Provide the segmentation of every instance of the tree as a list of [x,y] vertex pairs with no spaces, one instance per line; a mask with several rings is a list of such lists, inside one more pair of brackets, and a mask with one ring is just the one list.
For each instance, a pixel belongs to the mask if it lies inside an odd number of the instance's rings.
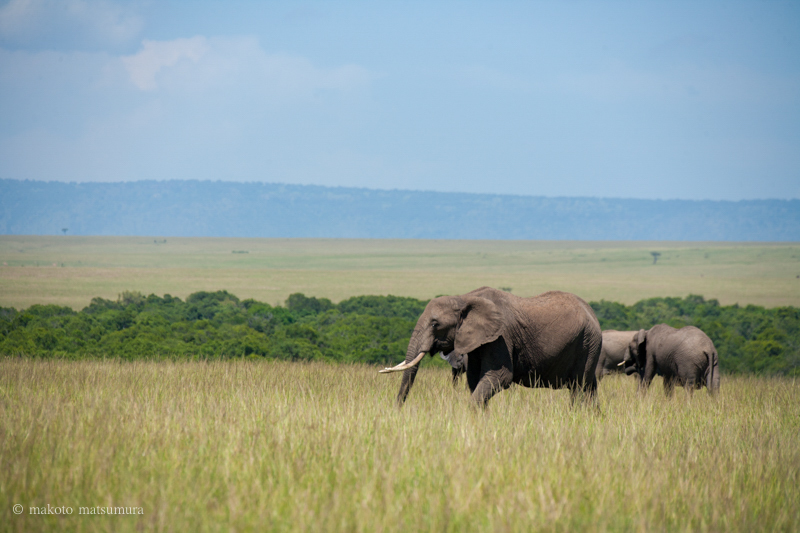
[[62,228],[62,230],[61,230],[64,234],[65,236],[68,230],[68,228]]
[[653,263],[655,265],[658,259],[661,255],[661,253],[659,252],[654,251],[650,253],[652,255],[654,260]]

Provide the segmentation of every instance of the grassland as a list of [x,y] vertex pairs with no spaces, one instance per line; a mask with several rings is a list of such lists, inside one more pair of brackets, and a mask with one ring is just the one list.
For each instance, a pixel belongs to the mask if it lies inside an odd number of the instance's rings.
[[[470,409],[466,390],[449,386],[449,372],[425,364],[403,410],[392,405],[400,376],[378,375],[372,367],[250,361],[164,363],[72,362],[0,359],[0,524],[7,531],[574,531],[798,531],[800,522],[800,383],[794,380],[741,377],[723,379],[721,394],[713,399],[703,391],[666,400],[657,381],[646,398],[637,397],[633,381],[621,376],[604,379],[599,390],[602,415],[585,408],[570,408],[567,392],[513,388],[493,398],[486,413]],[[80,516],[79,507],[142,507],[142,516]],[[31,516],[30,507],[72,506],[73,516]],[[12,513],[15,503],[24,506],[23,514]]]
[[[200,290],[227,290],[241,298],[252,298],[272,304],[282,304],[289,294],[297,292],[338,301],[358,294],[390,294],[427,299],[440,294],[460,294],[483,285],[512,288],[515,294],[527,296],[553,289],[571,291],[588,300],[608,300],[631,304],[648,297],[700,294],[727,304],[755,304],[770,307],[785,305],[800,306],[800,243],[585,242],[515,241],[356,240],[105,237],[41,236],[0,236],[0,305],[24,308],[36,303],[53,303],[82,309],[95,295],[114,300],[124,290],[183,297]],[[662,254],[654,266],[651,250]]]

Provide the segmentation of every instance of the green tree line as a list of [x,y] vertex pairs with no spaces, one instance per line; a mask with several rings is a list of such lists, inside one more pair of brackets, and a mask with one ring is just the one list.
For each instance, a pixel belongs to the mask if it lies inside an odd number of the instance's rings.
[[[273,306],[250,299],[241,300],[226,291],[193,293],[184,301],[177,297],[125,292],[115,301],[95,297],[82,311],[54,305],[34,305],[26,309],[0,308],[0,354],[7,356],[24,356],[68,358],[109,357],[128,359],[163,357],[262,357],[291,360],[318,360],[383,364],[396,363],[404,356],[410,335],[427,302],[411,298],[391,296],[357,296],[335,304],[327,299],[291,294],[283,306]],[[694,324],[707,333],[718,348],[722,370],[729,373],[800,375],[800,309],[792,307],[767,309],[759,306],[721,306],[717,300],[706,300],[701,296],[691,295],[685,298],[650,298],[630,306],[604,301],[591,303],[603,329],[636,330],[664,322],[675,327]]]

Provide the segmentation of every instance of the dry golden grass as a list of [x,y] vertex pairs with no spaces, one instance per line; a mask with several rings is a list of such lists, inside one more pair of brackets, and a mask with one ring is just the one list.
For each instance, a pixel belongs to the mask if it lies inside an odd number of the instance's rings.
[[[241,298],[252,298],[272,304],[282,304],[290,293],[299,292],[336,301],[360,294],[390,294],[427,299],[440,294],[461,294],[483,285],[512,288],[515,295],[528,296],[555,289],[570,291],[588,300],[608,300],[631,304],[648,297],[700,294],[727,304],[787,305],[800,306],[800,244],[732,243],[375,240],[169,238],[165,240],[142,237],[0,236],[0,305],[24,308],[36,303],[53,303],[81,309],[97,296],[112,299],[125,290],[185,297],[199,290],[227,290]],[[654,266],[651,250],[663,253]]]
[[[202,362],[74,362],[0,359],[0,523],[8,531],[243,531],[797,531],[800,527],[800,383],[792,380],[724,376],[720,397],[710,398],[704,390],[690,398],[679,392],[667,401],[658,382],[644,399],[636,396],[634,383],[626,377],[607,377],[599,386],[602,415],[585,408],[570,408],[567,392],[513,388],[493,398],[486,413],[470,409],[466,390],[449,386],[449,372],[425,365],[403,410],[393,408],[399,377],[379,375],[372,367],[254,361]],[[79,516],[79,506],[141,506],[142,516]],[[31,516],[30,506],[73,506],[73,516]],[[24,505],[23,515],[12,514],[13,504]]]

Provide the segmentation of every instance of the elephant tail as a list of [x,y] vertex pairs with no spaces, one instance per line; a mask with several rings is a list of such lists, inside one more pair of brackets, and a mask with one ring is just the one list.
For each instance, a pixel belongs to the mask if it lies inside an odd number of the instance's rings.
[[719,390],[720,384],[720,380],[718,364],[718,354],[715,348],[712,348],[706,352],[708,360],[708,366],[706,378],[706,385],[711,395],[716,394]]

